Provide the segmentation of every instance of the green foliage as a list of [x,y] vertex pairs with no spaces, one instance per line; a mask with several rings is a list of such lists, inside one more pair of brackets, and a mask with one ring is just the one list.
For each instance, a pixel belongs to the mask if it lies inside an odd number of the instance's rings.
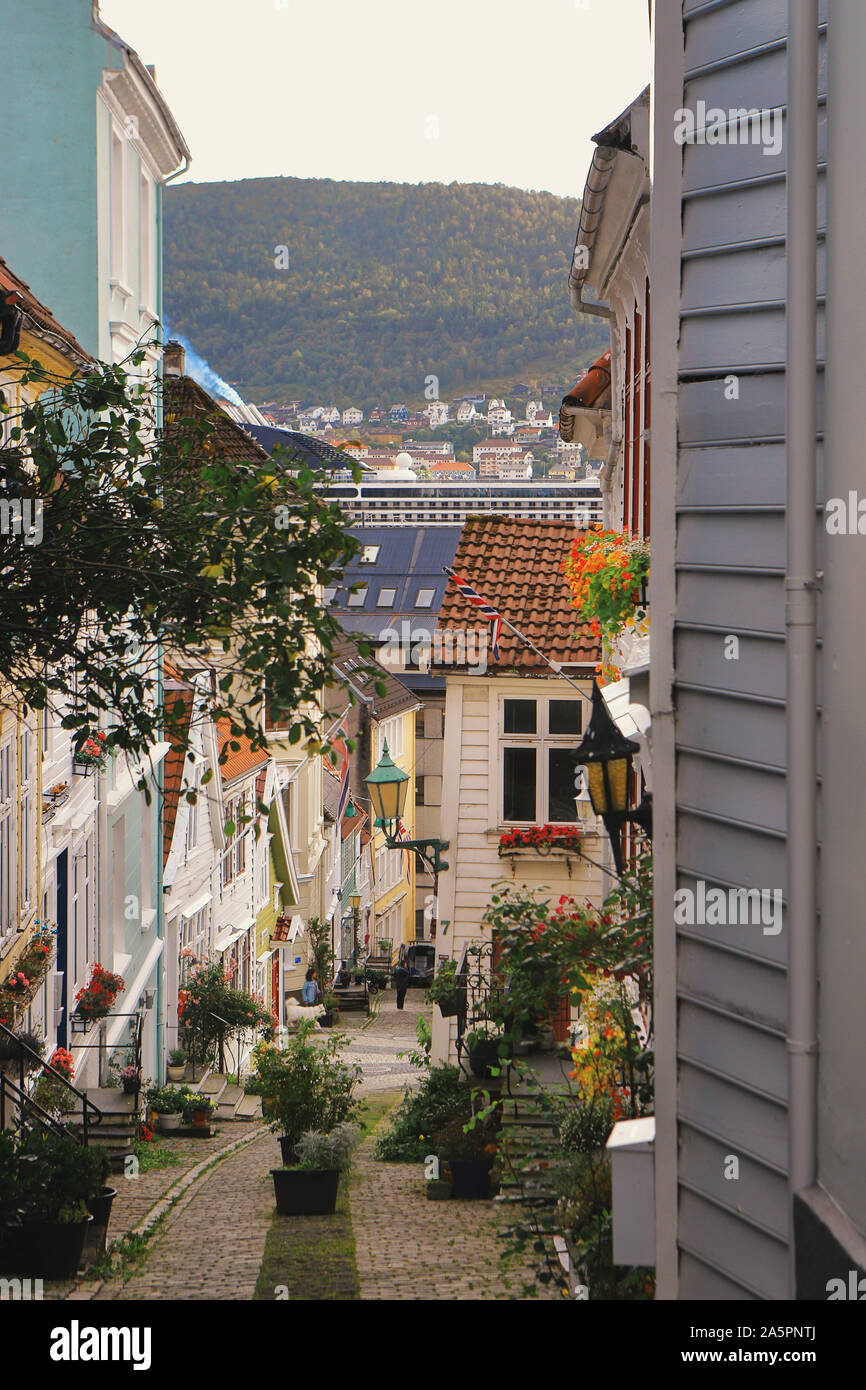
[[617,1300],[640,1301],[651,1298],[653,1293],[653,1271],[649,1268],[616,1266],[613,1262],[611,1172],[610,1160],[601,1152],[583,1152],[574,1155],[564,1169],[559,1170],[557,1180],[560,1194],[556,1209],[557,1224],[566,1238],[576,1271],[590,1290],[590,1300]]
[[148,1108],[153,1110],[158,1114],[179,1114],[183,1111],[184,1101],[184,1091],[179,1087],[171,1085],[149,1087],[146,1093],[146,1103]]
[[71,1138],[33,1129],[23,1136],[17,1148],[7,1149],[0,1156],[5,1171],[0,1171],[0,1190],[9,1182],[14,1183],[15,1205],[25,1221],[70,1222],[81,1220],[87,1216],[87,1201],[101,1193],[110,1169],[110,1159],[105,1149],[94,1146],[82,1147]]
[[447,958],[441,961],[428,989],[428,999],[434,1003],[443,1003],[447,1006],[452,1006],[466,997],[465,987],[461,987],[457,973],[457,962],[452,958]]
[[340,1122],[328,1133],[310,1130],[302,1134],[296,1145],[296,1151],[300,1160],[298,1167],[304,1169],[334,1169],[345,1170],[349,1165],[352,1153],[360,1141],[362,1134],[361,1126],[350,1122]]
[[133,1152],[138,1161],[139,1173],[171,1166],[177,1166],[182,1162],[181,1155],[175,1150],[164,1144],[157,1142],[133,1141]]
[[434,1148],[440,1159],[447,1161],[453,1159],[479,1159],[492,1158],[496,1152],[496,1127],[492,1118],[485,1121],[477,1123],[467,1128],[462,1118],[455,1118],[448,1121],[434,1136]]
[[463,1124],[472,1117],[472,1093],[458,1068],[447,1064],[441,1064],[431,1067],[418,1089],[406,1091],[390,1126],[377,1143],[375,1157],[381,1161],[420,1162],[431,1152],[434,1135],[454,1118]]
[[312,950],[313,962],[320,989],[324,992],[325,984],[333,979],[334,955],[331,943],[331,928],[329,923],[323,922],[317,917],[312,917],[308,924],[308,932]]
[[[607,346],[607,327],[585,317],[575,322],[565,287],[579,214],[579,201],[497,185],[365,183],[319,179],[264,178],[209,184],[186,183],[166,189],[166,317],[240,390],[258,401],[299,399],[362,406],[423,403],[425,376],[438,375],[442,397],[450,399],[484,383],[524,380],[570,381]],[[275,268],[277,244],[290,248],[289,269]]]
[[314,1130],[328,1134],[341,1122],[354,1119],[358,1104],[352,1095],[361,1073],[357,1065],[349,1066],[341,1058],[343,1040],[338,1036],[330,1036],[322,1045],[311,1041],[312,1024],[304,1020],[282,1050],[271,1044],[261,1043],[254,1051],[257,1087],[263,1101],[263,1112],[272,1129],[296,1142],[305,1131]]
[[219,961],[199,968],[185,983],[180,1028],[185,1047],[189,1051],[194,1049],[198,1058],[215,1055],[221,1033],[225,1037],[247,1033],[258,1027],[271,1029],[272,1021],[269,1011],[247,993],[232,986],[225,977],[223,962]]
[[570,1106],[563,1115],[559,1129],[559,1137],[562,1148],[569,1153],[593,1153],[603,1149],[615,1122],[614,1106],[610,1098],[602,1095],[589,1103]]
[[[0,535],[0,667],[9,691],[7,703],[41,709],[60,695],[70,710],[62,719],[76,753],[83,749],[97,722],[105,722],[105,754],[128,753],[131,766],[169,732],[188,748],[190,722],[184,702],[157,689],[163,649],[185,674],[210,666],[215,676],[210,715],[231,720],[231,733],[263,746],[262,681],[267,673],[268,706],[297,742],[305,734],[308,752],[320,751],[316,703],[332,674],[332,650],[343,634],[316,598],[315,584],[333,583],[357,548],[337,507],[323,504],[314,494],[314,475],[304,467],[290,480],[252,450],[248,458],[224,458],[214,444],[215,424],[208,416],[158,425],[158,393],[147,394],[122,367],[97,363],[66,379],[56,378],[20,352],[12,375],[42,391],[39,401],[15,411],[2,407],[4,441],[0,450],[0,478],[7,496],[41,500],[41,538],[36,545]],[[146,776],[137,783],[151,795]]]

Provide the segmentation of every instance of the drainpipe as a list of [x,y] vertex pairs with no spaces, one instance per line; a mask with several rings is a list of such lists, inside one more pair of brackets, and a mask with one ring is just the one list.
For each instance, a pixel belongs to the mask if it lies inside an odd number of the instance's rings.
[[816,543],[816,292],[818,37],[818,0],[789,0],[787,58],[787,345],[786,349],[787,549],[786,575],[787,781],[788,1008],[790,1293],[796,1297],[796,1275],[793,1254],[793,1195],[812,1185],[816,1177],[817,1045],[817,902],[816,879],[817,834]]

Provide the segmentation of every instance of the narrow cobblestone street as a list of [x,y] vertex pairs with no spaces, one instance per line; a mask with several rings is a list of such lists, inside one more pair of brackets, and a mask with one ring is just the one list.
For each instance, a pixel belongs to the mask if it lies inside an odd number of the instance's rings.
[[[270,1170],[281,1163],[277,1140],[263,1123],[223,1124],[212,1142],[183,1138],[169,1141],[182,1163],[126,1179],[118,1177],[109,1242],[154,1227],[149,1243],[119,1277],[89,1280],[54,1293],[72,1300],[122,1301],[201,1300],[240,1301],[253,1299],[269,1233],[275,1221],[289,1222],[307,1247],[328,1234],[330,1218],[276,1218]],[[333,1287],[323,1288],[316,1296],[369,1301],[520,1299],[529,1268],[501,1265],[503,1212],[490,1202],[428,1202],[421,1165],[380,1163],[373,1158],[378,1131],[364,1139],[346,1179],[345,1222],[350,1215],[357,1276],[335,1271]],[[421,990],[409,993],[404,1010],[397,1011],[393,991],[385,993],[374,1016],[350,1015],[340,1026],[349,1037],[345,1055],[363,1067],[360,1096],[389,1092],[397,1098],[403,1085],[420,1077],[405,1054],[415,1047],[417,1019],[429,1010]]]

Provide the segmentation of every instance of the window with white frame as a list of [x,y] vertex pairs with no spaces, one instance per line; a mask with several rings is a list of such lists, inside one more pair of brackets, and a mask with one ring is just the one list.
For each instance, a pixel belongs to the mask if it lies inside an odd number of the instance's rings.
[[153,184],[143,169],[140,176],[140,303],[142,308],[154,309],[154,280],[153,267],[154,255],[153,251],[154,237],[154,195]]
[[111,133],[110,178],[110,259],[112,280],[125,283],[126,254],[125,237],[125,143],[122,133],[112,124]]
[[382,722],[375,731],[375,758],[376,764],[381,758],[386,741],[390,754],[395,758],[403,754],[405,750],[404,743],[404,734],[403,717],[401,715]]
[[14,843],[14,820],[13,816],[15,783],[14,742],[9,736],[0,746],[0,937],[7,935],[17,923],[17,874],[13,877],[16,864],[16,855]]
[[576,752],[582,728],[582,702],[578,699],[543,697],[501,697],[499,723],[500,764],[502,780],[499,812],[502,824],[576,823],[577,818],[575,802]]
[[249,817],[249,795],[244,793],[226,803],[226,822],[232,826],[222,858],[222,884],[224,888],[244,873],[247,861],[247,843],[250,830]]
[[187,802],[187,818],[185,852],[187,858],[197,846],[199,826],[199,800],[201,795],[200,786],[200,772],[198,766],[193,771],[188,790],[196,792],[196,802]]
[[94,835],[89,835],[73,856],[72,883],[72,904],[71,917],[73,933],[73,955],[76,981],[84,983],[89,962],[93,959],[95,944],[92,938],[95,925],[94,906],[95,862]]
[[35,817],[36,761],[33,733],[29,728],[22,728],[20,742],[19,796],[20,800],[20,875],[19,894],[22,913],[27,913],[32,905],[35,892],[37,827],[38,823]]

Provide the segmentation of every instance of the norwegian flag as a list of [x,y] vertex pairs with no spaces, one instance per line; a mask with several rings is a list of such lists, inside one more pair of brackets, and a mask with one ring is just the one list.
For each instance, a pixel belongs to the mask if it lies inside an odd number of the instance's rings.
[[[406,875],[407,883],[411,885],[411,863],[410,852],[407,848],[404,852],[406,860]],[[397,838],[400,840],[406,840],[410,839],[405,827],[401,821],[398,822]]]
[[345,731],[341,728],[337,731],[337,735],[332,741],[332,746],[341,758],[340,769],[340,793],[337,817],[338,827],[342,822],[343,816],[350,797],[349,780],[349,753],[345,738]]
[[449,567],[443,567],[444,572],[452,579],[466,600],[489,620],[491,628],[491,637],[494,660],[499,660],[499,641],[502,625],[502,618],[498,611],[481,596],[468,582]]

